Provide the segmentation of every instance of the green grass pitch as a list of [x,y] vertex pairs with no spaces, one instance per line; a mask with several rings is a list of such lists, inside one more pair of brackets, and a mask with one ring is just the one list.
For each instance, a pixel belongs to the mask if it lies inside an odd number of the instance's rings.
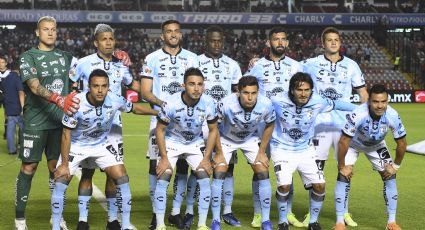
[[[147,229],[151,216],[151,206],[148,194],[148,162],[145,157],[147,146],[147,135],[149,126],[148,117],[125,114],[123,118],[124,128],[125,162],[129,174],[133,198],[131,221],[139,229]],[[350,211],[360,226],[351,229],[365,230],[384,229],[386,224],[386,211],[382,194],[383,185],[378,173],[374,172],[363,154],[355,166],[350,197]],[[397,217],[397,221],[402,228],[407,230],[424,229],[425,199],[424,192],[425,156],[407,153],[397,177],[399,197]],[[0,140],[0,230],[14,229],[14,209],[15,181],[21,162],[14,157],[7,154],[6,140]],[[48,187],[48,173],[44,158],[34,178],[26,213],[27,223],[30,230],[49,229],[50,209],[50,193]],[[251,190],[251,170],[244,159],[243,155],[239,152],[239,161],[235,169],[235,198],[233,206],[233,213],[242,221],[242,229],[251,229],[250,224],[253,212]],[[406,127],[408,143],[414,143],[424,139],[425,124],[424,123],[425,105],[421,104],[391,104],[399,112]],[[334,226],[335,216],[333,193],[336,177],[336,160],[330,159],[326,165],[327,195],[320,215],[319,221],[324,229],[330,229]],[[78,218],[77,192],[78,180],[74,177],[67,192],[67,203],[64,215],[70,229],[75,229]],[[303,188],[298,175],[294,174],[295,194],[293,209],[298,218],[302,219],[308,208],[308,194]],[[107,214],[96,200],[92,199],[89,215],[89,222],[92,230],[105,229]],[[95,175],[94,183],[102,190],[104,189],[105,176],[97,171]],[[274,196],[271,211],[271,219],[276,227],[278,219]],[[386,139],[393,157],[395,144],[390,133]],[[271,176],[273,195],[275,190],[275,178],[271,169]],[[168,208],[171,204],[171,194],[169,190]],[[223,229],[233,229],[223,223]],[[182,213],[186,210],[183,205]],[[211,219],[206,223],[210,224]]]

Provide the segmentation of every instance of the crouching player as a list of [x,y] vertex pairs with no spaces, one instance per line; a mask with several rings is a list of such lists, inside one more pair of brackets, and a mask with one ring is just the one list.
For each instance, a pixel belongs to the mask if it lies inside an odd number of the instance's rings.
[[[156,170],[158,176],[155,194],[155,205],[157,225],[157,230],[161,230],[166,229],[164,222],[164,218],[166,206],[167,190],[174,168],[179,157],[183,156],[194,172],[200,189],[198,210],[199,214],[198,230],[208,229],[206,222],[209,206],[211,194],[210,183],[210,175],[212,171],[210,162],[212,149],[213,149],[218,133],[216,108],[213,99],[207,95],[203,95],[204,83],[204,78],[202,72],[198,69],[194,68],[190,68],[185,71],[184,77],[183,92],[172,95],[164,101],[169,102],[163,107],[158,116],[158,122],[156,128],[156,134],[160,157]],[[202,135],[202,126],[205,120],[208,126],[209,132],[206,147]]]
[[320,171],[315,161],[317,156],[312,141],[314,133],[315,118],[321,113],[330,111],[334,109],[348,111],[352,111],[356,106],[346,102],[327,100],[323,99],[317,95],[312,95],[313,82],[309,74],[298,72],[292,76],[290,80],[288,93],[284,94],[280,97],[273,97],[272,101],[276,114],[276,125],[274,129],[270,143],[271,155],[277,180],[277,187],[276,195],[279,214],[279,221],[278,230],[286,230],[289,228],[287,218],[289,193],[292,182],[292,173],[297,170],[303,179],[304,184],[311,183],[313,188],[310,198],[310,211],[311,215],[308,230],[320,230],[322,229],[318,222],[318,218],[325,196],[325,180]]
[[140,104],[134,104],[128,101],[124,98],[108,92],[109,86],[108,74],[104,70],[96,69],[89,75],[89,91],[77,94],[76,96],[80,101],[80,108],[77,113],[73,116],[64,115],[62,122],[64,126],[62,134],[61,147],[61,155],[55,173],[55,187],[52,194],[51,202],[53,221],[52,230],[60,230],[60,221],[63,210],[65,193],[71,179],[78,167],[83,161],[92,160],[113,179],[122,200],[122,229],[130,229],[131,196],[129,184],[129,179],[122,161],[122,155],[107,141],[107,137],[110,132],[115,114],[119,111],[132,112],[136,114],[157,115],[157,111],[144,107]]
[[[211,205],[213,220],[211,230],[220,230],[220,208],[223,185],[228,165],[234,151],[241,149],[250,164],[259,183],[259,194],[261,203],[262,225],[262,229],[272,229],[272,225],[269,218],[271,197],[271,187],[268,170],[269,160],[265,152],[274,128],[274,123],[276,116],[272,103],[267,97],[258,94],[259,88],[257,78],[250,76],[244,76],[238,81],[238,94],[232,94],[222,99],[217,106],[217,110],[219,121],[220,140],[216,146],[220,146],[221,142],[221,149],[224,155],[226,165],[222,162],[216,162],[211,188],[212,190],[212,201]],[[261,137],[258,132],[259,126],[263,122],[266,124]]]
[[[338,167],[339,171],[335,191],[335,203],[337,220],[335,230],[344,230],[345,226],[343,217],[348,195],[350,188],[350,182],[354,165],[359,156],[360,151],[364,152],[371,163],[374,170],[378,171],[381,176],[384,183],[384,197],[387,209],[388,217],[388,223],[386,229],[391,230],[397,230],[401,229],[396,223],[396,211],[398,194],[396,184],[396,174],[402,162],[406,149],[406,132],[398,113],[388,105],[388,94],[384,85],[375,85],[370,89],[368,102],[361,105],[350,114],[348,114],[346,123],[342,131],[342,135],[339,141],[338,148]],[[389,152],[385,140],[385,135],[391,130],[397,146],[395,159],[393,160]]]

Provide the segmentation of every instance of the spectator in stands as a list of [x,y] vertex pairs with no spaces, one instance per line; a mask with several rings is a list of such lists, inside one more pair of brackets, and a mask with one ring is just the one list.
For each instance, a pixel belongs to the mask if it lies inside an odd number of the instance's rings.
[[7,117],[7,126],[8,128],[6,132],[7,134],[7,148],[10,155],[15,155],[17,151],[15,140],[16,125],[20,126],[19,127],[19,139],[18,143],[22,142],[22,136],[24,125],[22,115],[22,109],[24,102],[25,95],[24,95],[22,83],[17,73],[10,70],[6,67],[7,61],[6,57],[0,56],[0,75],[2,78],[2,90],[4,94],[4,98],[5,114]]
[[371,52],[370,45],[366,45],[368,46],[363,49],[364,56],[364,60],[370,62],[371,54]]
[[393,70],[398,70],[400,65],[400,60],[401,58],[399,53],[398,52],[394,60],[394,65]]

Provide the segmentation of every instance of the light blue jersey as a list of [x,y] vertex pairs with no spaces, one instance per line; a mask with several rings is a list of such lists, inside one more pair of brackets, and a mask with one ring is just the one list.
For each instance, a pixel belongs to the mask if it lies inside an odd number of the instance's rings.
[[[185,71],[191,67],[199,68],[198,56],[195,54],[185,49],[180,49],[176,56],[172,56],[163,49],[160,49],[146,56],[144,64],[142,68],[141,75],[142,77],[151,79],[153,80],[152,89],[152,93],[159,99],[163,101],[169,96],[174,94],[183,90],[182,85]],[[155,109],[160,110],[156,106]]]
[[237,62],[227,56],[223,54],[217,59],[210,57],[206,54],[201,54],[203,55],[199,55],[199,60],[200,66],[199,68],[202,72],[204,76],[205,91],[204,92],[205,94],[210,96],[217,102],[228,95],[232,93],[232,86],[237,84],[242,75],[240,68]]
[[76,96],[80,101],[80,107],[77,113],[72,116],[64,115],[61,123],[66,127],[72,129],[71,134],[71,145],[87,146],[95,146],[105,142],[111,129],[114,117],[117,111],[130,112],[132,109],[132,103],[121,96],[110,93],[108,93],[102,105],[97,107],[91,104],[90,103],[87,98],[87,92],[83,92],[76,95]]
[[353,138],[350,144],[355,148],[362,149],[376,145],[380,143],[384,140],[387,133],[391,130],[393,135],[394,139],[400,139],[406,136],[406,132],[401,120],[398,114],[392,107],[388,106],[386,112],[381,116],[379,120],[373,120],[370,115],[368,105],[369,104],[365,103],[356,108],[352,113],[346,115],[347,121],[342,131],[343,133]]
[[258,133],[259,125],[263,122],[267,124],[274,122],[276,118],[276,114],[273,106],[271,102],[267,97],[260,95],[257,98],[257,102],[252,110],[247,111],[240,106],[239,97],[235,94],[231,94],[220,101],[217,107],[217,111],[219,120],[219,127],[220,135],[236,143],[241,143],[255,136],[261,138]]
[[275,97],[271,99],[276,112],[276,122],[270,145],[276,145],[285,150],[297,151],[307,149],[312,145],[311,140],[314,134],[314,127],[316,118],[318,114],[331,111],[334,107],[335,103],[331,100],[326,100],[316,95],[312,96],[307,104],[302,107],[297,107],[285,93],[282,97]]
[[302,72],[303,68],[301,64],[294,60],[286,56],[277,62],[273,61],[268,57],[264,57],[258,60],[252,68],[245,73],[245,76],[249,75],[256,77],[259,83],[259,93],[269,98],[278,95],[282,93],[284,94],[288,91],[290,78],[297,72]]
[[[353,88],[356,89],[361,88],[365,86],[365,81],[362,73],[357,63],[351,59],[344,56],[342,56],[340,60],[335,63],[333,63],[323,55],[318,56],[304,61],[304,68],[303,72],[310,74],[314,83],[314,92],[320,95],[321,97],[333,100],[340,100],[346,102],[350,102],[350,96],[351,98]],[[333,111],[330,113],[320,114],[317,119],[317,124],[323,124],[341,128],[345,123],[345,118],[346,112],[338,111]]]
[[109,91],[117,95],[122,96],[122,84],[130,86],[133,80],[128,67],[123,65],[117,58],[113,56],[111,61],[106,61],[96,53],[94,53],[78,60],[78,62],[71,68],[70,73],[70,79],[75,82],[81,79],[83,83],[83,90],[86,91],[88,90],[88,79],[92,71],[96,69],[101,69],[108,73],[109,80]]
[[217,119],[216,107],[213,99],[207,95],[202,95],[198,102],[192,107],[187,106],[183,101],[182,97],[184,92],[172,95],[166,98],[165,101],[169,102],[161,110],[158,115],[157,119],[162,122],[167,124],[167,127],[165,136],[166,140],[172,140],[170,141],[186,144],[191,144],[199,141],[203,142],[202,131],[202,126],[205,121],[208,123],[215,122]]

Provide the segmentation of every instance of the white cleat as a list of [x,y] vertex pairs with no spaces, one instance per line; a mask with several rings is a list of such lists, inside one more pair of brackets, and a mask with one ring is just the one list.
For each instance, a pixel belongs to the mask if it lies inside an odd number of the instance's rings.
[[15,230],[28,230],[28,228],[26,224],[26,220],[24,219],[21,220],[15,219]]
[[[68,230],[68,228],[66,222],[63,218],[62,216],[60,223],[60,226],[61,230]],[[52,218],[50,220],[50,225],[52,228],[53,223]]]

